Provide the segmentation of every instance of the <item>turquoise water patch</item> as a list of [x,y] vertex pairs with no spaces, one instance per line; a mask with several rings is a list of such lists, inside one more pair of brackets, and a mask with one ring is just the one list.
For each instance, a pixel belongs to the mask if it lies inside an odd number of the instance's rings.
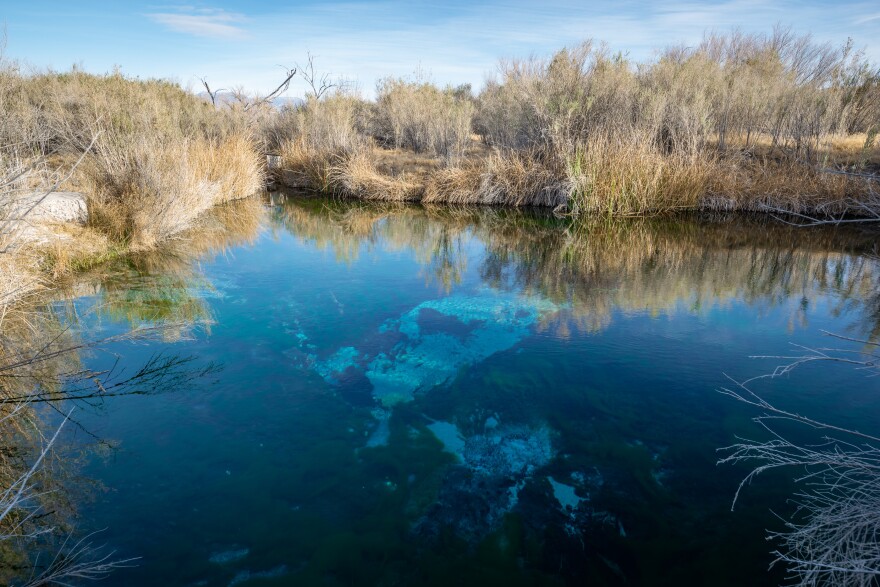
[[577,495],[575,487],[558,481],[549,475],[547,478],[552,488],[554,497],[564,510],[574,510],[586,499]]
[[[376,354],[367,364],[364,374],[372,385],[374,398],[385,407],[411,401],[417,392],[448,383],[463,368],[479,363],[494,354],[510,349],[531,333],[535,324],[545,316],[557,312],[561,307],[547,299],[536,296],[507,294],[486,289],[473,296],[458,295],[423,302],[397,319],[388,320],[378,328],[379,334],[401,334],[401,340],[392,348]],[[330,383],[338,383],[338,375],[349,368],[359,368],[360,353],[353,347],[345,347],[324,361],[315,361],[314,369]],[[432,325],[425,334],[422,320],[425,314]]]
[[349,368],[356,366],[356,362],[360,354],[354,347],[343,347],[338,350],[332,355],[323,361],[315,360],[313,368],[319,374],[330,383],[338,383],[338,377]]
[[458,461],[463,464],[476,474],[509,479],[520,479],[531,476],[535,471],[548,464],[554,457],[550,428],[545,425],[531,426],[519,424],[494,426],[483,434],[476,434],[466,437],[454,423],[439,421],[426,426],[443,444],[444,450],[456,456]]
[[438,421],[426,426],[443,445],[445,451],[456,456],[457,459],[460,463],[463,459],[465,444],[465,440],[456,426],[449,422]]

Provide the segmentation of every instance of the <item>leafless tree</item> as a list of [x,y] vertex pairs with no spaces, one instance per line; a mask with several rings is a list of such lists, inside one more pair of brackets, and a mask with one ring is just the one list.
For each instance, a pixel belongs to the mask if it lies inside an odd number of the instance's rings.
[[199,78],[214,106],[217,107],[217,102],[223,92],[230,94],[234,103],[238,105],[245,111],[257,108],[261,106],[269,104],[276,98],[288,90],[291,82],[297,73],[297,68],[288,68],[281,66],[285,71],[284,78],[274,89],[267,94],[263,95],[250,95],[241,87],[237,87],[230,90],[223,88],[212,90],[206,78],[204,77]]
[[307,59],[305,67],[299,67],[301,77],[303,78],[310,87],[312,96],[316,99],[320,99],[325,94],[332,89],[338,86],[338,83],[331,82],[329,73],[322,73],[316,72],[315,68],[314,55],[307,51]]

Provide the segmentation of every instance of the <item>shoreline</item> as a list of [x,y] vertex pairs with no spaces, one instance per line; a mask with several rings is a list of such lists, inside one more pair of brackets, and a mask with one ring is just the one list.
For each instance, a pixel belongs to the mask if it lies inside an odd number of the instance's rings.
[[[434,158],[400,150],[375,147],[368,151],[322,159],[320,153],[306,165],[301,162],[292,165],[280,155],[268,155],[267,190],[288,189],[368,201],[407,202],[431,204],[550,208],[557,212],[587,219],[592,216],[625,218],[695,212],[741,212],[809,218],[816,222],[837,221],[851,218],[880,220],[880,164],[858,171],[818,168],[807,164],[783,168],[770,181],[778,185],[793,181],[793,188],[764,192],[745,190],[739,195],[732,189],[719,190],[717,186],[711,186],[687,204],[627,211],[608,209],[572,209],[575,187],[572,177],[549,177],[552,183],[531,185],[532,192],[492,191],[492,183],[499,181],[496,165],[489,157],[502,160],[511,154],[481,154],[461,160],[453,166],[445,166]],[[798,181],[807,178],[819,188],[807,194],[797,192]],[[739,182],[752,184],[767,179],[765,174],[749,174],[747,169]],[[316,181],[314,166],[321,167],[321,181]],[[534,197],[535,191],[546,197]],[[358,164],[348,163],[353,158]]]

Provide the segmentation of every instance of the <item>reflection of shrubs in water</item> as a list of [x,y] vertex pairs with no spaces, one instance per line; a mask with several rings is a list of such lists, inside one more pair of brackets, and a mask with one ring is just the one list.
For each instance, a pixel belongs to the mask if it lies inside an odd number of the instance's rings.
[[[110,264],[102,263],[101,275],[91,281],[88,274],[75,277],[78,283],[69,283],[72,299],[85,288],[104,297],[98,311],[129,323],[134,329],[124,334],[97,340],[82,340],[49,309],[50,300],[32,295],[26,300],[4,296],[0,325],[0,488],[0,582],[7,584],[29,573],[36,555],[42,552],[41,566],[33,572],[32,585],[102,577],[127,561],[118,561],[93,546],[91,538],[75,539],[70,521],[81,480],[77,478],[75,460],[46,429],[39,406],[60,411],[62,402],[95,404],[116,396],[160,393],[190,388],[193,382],[217,371],[215,365],[197,363],[194,358],[167,354],[156,354],[135,369],[123,369],[117,364],[102,372],[83,368],[79,354],[126,341],[150,339],[176,340],[189,334],[195,324],[206,324],[210,317],[205,296],[211,285],[196,275],[195,261],[208,255],[219,254],[231,246],[253,241],[262,225],[265,209],[258,198],[228,203],[199,218],[196,226],[158,251],[117,259]],[[61,279],[72,270],[89,269],[70,265],[70,259],[50,250],[46,255]],[[65,319],[78,326],[76,309],[71,305],[59,307]]]
[[115,568],[125,564],[93,545],[91,537],[77,538],[71,522],[83,480],[78,477],[76,456],[60,442],[56,418],[44,418],[53,411],[69,414],[72,405],[96,405],[115,395],[152,394],[189,388],[193,381],[216,371],[214,365],[198,365],[193,358],[159,354],[152,357],[135,370],[124,370],[118,364],[107,370],[97,371],[84,368],[79,359],[82,351],[95,351],[115,343],[167,337],[167,331],[180,331],[180,323],[137,328],[124,334],[97,340],[83,341],[62,325],[55,314],[43,307],[26,309],[18,305],[7,314],[0,339],[0,512],[0,580],[7,584],[22,576],[32,575],[29,585],[56,584],[79,578],[102,578]]
[[[207,298],[214,295],[214,286],[200,274],[198,262],[224,253],[233,247],[253,243],[264,224],[266,210],[260,198],[251,198],[230,202],[214,208],[200,219],[197,226],[184,233],[180,238],[168,242],[159,250],[130,255],[100,267],[100,273],[80,275],[73,278],[70,290],[73,297],[86,286],[93,288],[102,299],[95,307],[95,311],[112,319],[134,325],[164,323],[163,337],[170,341],[186,337],[193,325],[210,326],[212,318]],[[172,323],[180,325],[177,329],[167,326]]]
[[805,324],[809,302],[816,297],[833,293],[843,311],[859,308],[866,318],[859,327],[880,334],[880,305],[876,294],[877,264],[865,256],[876,242],[876,232],[838,227],[795,228],[771,221],[741,217],[658,219],[636,219],[577,225],[548,213],[468,208],[457,209],[318,200],[291,199],[275,210],[274,222],[319,248],[333,250],[340,260],[355,260],[362,249],[410,250],[431,278],[449,290],[460,282],[470,254],[466,245],[471,238],[483,243],[486,250],[478,269],[484,283],[496,289],[531,292],[572,307],[541,322],[541,326],[563,336],[570,331],[595,331],[606,327],[615,309],[656,314],[679,311],[701,312],[736,300],[791,308],[791,328]]

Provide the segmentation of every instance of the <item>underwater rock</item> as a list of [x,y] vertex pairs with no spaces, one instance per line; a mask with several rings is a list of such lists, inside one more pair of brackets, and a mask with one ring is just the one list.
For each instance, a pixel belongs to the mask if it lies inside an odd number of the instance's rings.
[[368,439],[366,447],[376,447],[388,445],[390,437],[390,424],[391,410],[376,408],[370,412],[377,421],[376,427]]
[[438,421],[426,426],[443,445],[445,451],[455,455],[458,461],[462,462],[465,445],[465,440],[455,425],[449,422]]
[[246,557],[249,553],[249,548],[234,548],[228,550],[212,553],[209,558],[209,562],[216,564],[226,564],[240,560]]
[[229,587],[233,587],[241,583],[256,579],[270,579],[282,577],[288,574],[288,567],[283,564],[268,570],[255,572],[247,570],[240,571],[229,583]]
[[425,301],[396,319],[385,321],[376,336],[386,343],[385,348],[365,356],[353,347],[344,347],[325,360],[319,360],[312,356],[313,368],[329,383],[338,384],[340,375],[350,368],[362,369],[372,386],[374,399],[386,407],[413,400],[416,393],[447,383],[457,375],[461,368],[478,363],[494,354],[511,348],[532,332],[532,327],[547,314],[558,311],[560,306],[541,297],[503,293],[485,290],[473,296],[455,296]]
[[454,424],[446,422],[436,422],[427,427],[443,442],[445,450],[456,455],[460,463],[449,468],[441,487],[437,501],[414,526],[414,533],[429,539],[438,537],[444,528],[449,528],[459,537],[473,545],[497,528],[504,516],[517,506],[520,491],[537,470],[549,463],[554,455],[549,428],[545,426],[531,427],[523,425],[499,425],[486,433],[464,437]]
[[550,429],[544,425],[534,429],[523,425],[511,425],[493,429],[484,434],[475,435],[467,439],[464,446],[463,459],[473,470],[491,476],[500,476],[512,478],[520,478],[531,475],[535,470],[547,464],[553,457]]
[[356,366],[356,362],[359,356],[359,352],[353,347],[342,347],[328,358],[322,361],[315,360],[314,364],[314,368],[317,373],[329,383],[338,384],[338,377],[349,368]]
[[[406,337],[388,353],[380,353],[368,366],[366,375],[373,385],[373,396],[386,407],[412,400],[416,392],[423,391],[450,381],[462,367],[478,363],[494,354],[511,348],[530,333],[533,325],[545,314],[558,311],[559,306],[543,298],[487,292],[474,296],[453,296],[424,302],[394,321],[387,322],[383,327],[384,332],[398,332]],[[423,313],[442,316],[446,319],[426,333],[419,321]],[[467,328],[456,327],[452,324],[458,324]]]

